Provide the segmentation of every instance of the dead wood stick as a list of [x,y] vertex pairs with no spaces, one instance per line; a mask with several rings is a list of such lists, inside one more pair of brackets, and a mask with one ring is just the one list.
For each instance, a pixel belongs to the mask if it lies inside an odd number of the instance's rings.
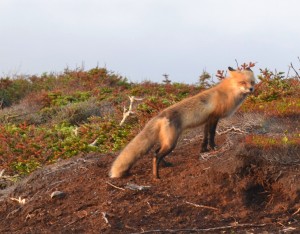
[[297,211],[296,211],[291,215],[293,216],[300,212],[300,208],[298,208]]
[[107,184],[117,189],[125,191],[125,189],[112,184],[110,182],[106,181]]
[[294,71],[295,72],[298,79],[300,79],[300,77],[297,71],[294,67],[292,63],[291,62],[290,66]]
[[26,199],[22,199],[20,196],[18,199],[13,197],[11,197],[10,200],[15,201],[22,205],[24,205],[26,203]]
[[194,232],[198,232],[213,231],[224,230],[234,228],[240,228],[259,227],[263,227],[267,225],[268,224],[256,224],[246,223],[244,224],[240,224],[224,226],[209,228],[200,229],[196,228],[192,229],[172,229],[158,230],[160,229],[154,230],[149,230],[141,232],[135,233],[130,233],[132,234],[136,234],[153,233],[162,232],[167,233],[171,233],[186,232],[190,232],[188,233]]
[[216,131],[218,135],[222,135],[227,133],[231,131],[240,132],[241,133],[245,133],[243,134],[248,133],[240,129],[233,126],[232,127],[226,130],[221,132],[217,131]]
[[192,205],[196,207],[208,209],[215,210],[220,210],[214,207],[202,205],[197,204],[186,201],[186,203]]
[[102,216],[104,220],[106,223],[107,224],[110,226],[111,226],[107,218],[107,213],[105,212],[101,212],[102,214]]
[[137,98],[134,96],[128,96],[130,100],[130,103],[128,111],[124,105],[123,118],[121,121],[119,125],[122,126],[127,117],[131,114],[135,114],[134,113],[132,110],[133,102],[136,100],[141,101],[139,100],[143,100],[143,98]]

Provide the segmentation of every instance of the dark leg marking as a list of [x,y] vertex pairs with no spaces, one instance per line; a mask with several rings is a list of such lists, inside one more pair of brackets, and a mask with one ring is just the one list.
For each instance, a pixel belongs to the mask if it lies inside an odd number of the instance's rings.
[[204,136],[201,146],[201,152],[207,152],[208,150],[207,146],[208,144],[208,137],[209,127],[209,123],[206,123],[204,129]]
[[207,152],[208,150],[207,146],[209,145],[211,149],[215,149],[216,145],[214,139],[215,139],[215,135],[216,129],[219,119],[217,118],[210,117],[210,118],[206,124],[205,123],[204,132],[204,136],[201,147],[201,152]]
[[[163,158],[161,161],[161,165],[164,167],[170,167],[174,165],[172,163],[167,161]],[[160,146],[156,151],[155,149],[155,157],[156,157],[160,150]]]
[[217,126],[219,119],[213,119],[210,124],[209,135],[209,145],[213,151],[216,147],[215,140],[215,135]]
[[162,161],[164,161],[164,157],[168,155],[168,154],[172,152],[172,151],[175,147],[177,143],[177,139],[176,139],[172,146],[164,149],[161,148],[160,150],[153,159],[153,174],[156,179],[159,179],[159,166]]

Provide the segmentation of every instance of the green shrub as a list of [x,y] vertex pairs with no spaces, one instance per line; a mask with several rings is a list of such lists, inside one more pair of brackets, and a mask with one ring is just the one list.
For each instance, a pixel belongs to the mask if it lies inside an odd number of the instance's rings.
[[21,77],[21,78],[12,79],[8,78],[1,78],[0,81],[0,100],[2,104],[2,108],[11,106],[11,105],[16,103],[19,101],[28,94],[31,90],[31,85],[29,81]]
[[267,69],[261,70],[263,69],[259,69],[261,74],[257,78],[261,81],[258,85],[257,89],[255,92],[255,96],[252,96],[252,100],[256,101],[267,102],[271,101],[276,100],[279,98],[284,97],[290,94],[292,90],[292,86],[291,85],[287,79],[285,79],[284,72],[279,72],[274,73]]

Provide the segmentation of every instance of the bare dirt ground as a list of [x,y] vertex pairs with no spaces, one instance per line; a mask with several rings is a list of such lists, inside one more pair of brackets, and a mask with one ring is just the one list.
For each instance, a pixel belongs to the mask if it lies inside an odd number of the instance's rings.
[[[17,184],[0,191],[0,233],[198,233],[300,233],[300,165],[296,163],[284,163],[270,159],[273,153],[272,148],[267,159],[262,149],[251,147],[244,143],[245,134],[227,133],[216,137],[220,147],[218,151],[208,154],[199,154],[200,144],[200,130],[196,129],[186,133],[181,139],[178,146],[167,160],[173,163],[173,167],[161,168],[161,180],[153,180],[151,168],[152,163],[151,152],[139,160],[132,169],[131,175],[125,178],[112,180],[107,176],[111,163],[117,154],[110,154],[102,155],[93,153],[79,156],[40,169],[21,181]],[[299,131],[299,118],[293,118],[289,120],[260,120],[259,127],[250,131],[263,131],[275,133],[282,128],[290,131]],[[283,151],[281,157],[299,157],[299,155],[288,155],[289,149]],[[26,202],[22,205],[11,199],[20,197]],[[62,195],[51,198],[51,194],[56,191],[62,191]],[[131,184],[142,186],[134,190],[129,188]],[[292,149],[291,154],[298,152]],[[274,148],[274,154],[279,153]]]

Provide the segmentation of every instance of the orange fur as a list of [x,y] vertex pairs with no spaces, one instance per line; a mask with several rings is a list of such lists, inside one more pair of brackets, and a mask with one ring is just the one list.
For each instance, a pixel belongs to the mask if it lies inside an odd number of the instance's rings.
[[175,147],[179,136],[185,129],[199,126],[205,124],[205,129],[204,140],[202,144],[202,151],[207,151],[208,141],[211,148],[215,147],[214,141],[215,131],[219,119],[227,117],[233,114],[242,103],[248,94],[254,91],[254,87],[255,79],[252,70],[236,71],[230,68],[230,76],[211,89],[206,90],[192,97],[187,98],[167,108],[147,123],[145,127],[123,150],[113,163],[110,172],[110,177],[115,178],[122,177],[129,171],[132,166],[141,156],[145,154],[157,143],[161,146],[157,149],[156,154],[153,158],[153,173],[154,177],[159,178],[159,166],[162,161],[164,162],[164,157],[170,153]]

